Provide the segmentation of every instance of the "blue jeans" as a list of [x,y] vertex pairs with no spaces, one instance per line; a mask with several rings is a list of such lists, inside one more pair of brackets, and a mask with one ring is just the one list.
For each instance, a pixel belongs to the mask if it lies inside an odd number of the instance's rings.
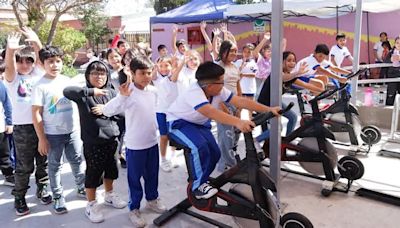
[[[294,111],[290,110],[286,112],[282,115],[288,119],[288,121],[286,129],[286,136],[288,136],[294,129],[296,125],[297,121],[297,115]],[[270,133],[268,129],[264,131],[255,139],[259,142],[261,142],[269,138]],[[284,110],[287,106],[287,104],[283,103],[282,102],[282,107]]]
[[[224,171],[225,167],[227,166],[231,167],[235,165],[236,165],[236,160],[234,156],[239,138],[240,135],[235,132],[235,128],[234,126],[217,123],[217,138],[219,147],[221,151],[221,157],[217,165],[217,170],[220,171]],[[234,115],[237,109],[232,105],[228,103],[225,103],[231,115]]]
[[62,196],[63,191],[63,187],[61,183],[61,171],[63,162],[62,159],[63,151],[71,167],[73,175],[75,179],[75,183],[78,188],[84,187],[85,176],[84,171],[82,165],[82,142],[80,139],[80,135],[78,130],[69,134],[53,135],[46,135],[48,141],[50,145],[50,149],[48,155],[48,164],[50,184],[52,192],[54,197]]

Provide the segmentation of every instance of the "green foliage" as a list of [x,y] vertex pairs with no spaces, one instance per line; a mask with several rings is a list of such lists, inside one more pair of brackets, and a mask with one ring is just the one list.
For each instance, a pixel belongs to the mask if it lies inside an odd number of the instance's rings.
[[63,65],[62,74],[67,76],[72,77],[76,76],[78,73],[77,69],[75,69],[72,65],[73,57],[69,54],[65,54],[63,60]]
[[92,5],[89,7],[87,7],[83,9],[82,8],[83,16],[80,20],[81,21],[83,25],[83,29],[82,31],[85,35],[89,42],[90,46],[96,46],[101,43],[103,43],[104,39],[107,35],[112,33],[112,32],[108,27],[106,22],[110,19],[109,18],[101,13],[102,9],[101,10],[101,6],[96,5]]
[[4,46],[5,47],[7,39],[7,35],[6,33],[2,34],[4,33],[0,33],[0,48],[1,50]]
[[[235,0],[233,1],[237,4],[248,4],[255,3],[264,2],[268,2],[268,0]],[[272,0],[269,0],[270,3]]]
[[[75,51],[76,50],[84,46],[86,42],[86,38],[84,34],[81,32],[70,27],[64,26],[62,24],[58,24],[56,30],[56,34],[53,40],[52,45],[57,46],[63,49],[64,52],[70,54],[74,53]],[[51,22],[47,21],[40,27],[40,28],[38,32],[39,37],[42,42],[42,43],[46,43],[49,32],[51,26]]]
[[154,8],[157,14],[163,13],[171,10],[187,3],[189,0],[151,0],[154,5]]

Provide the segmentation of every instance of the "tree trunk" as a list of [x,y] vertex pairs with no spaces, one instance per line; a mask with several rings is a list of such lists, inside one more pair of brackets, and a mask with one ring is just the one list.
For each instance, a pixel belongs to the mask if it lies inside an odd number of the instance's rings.
[[22,18],[21,13],[19,9],[18,2],[17,0],[13,0],[11,3],[13,10],[14,13],[16,17],[16,19],[18,23],[19,28],[22,28],[24,25],[22,21]]
[[53,20],[52,21],[51,26],[48,37],[46,44],[49,45],[51,45],[54,38],[56,32],[56,28],[59,20],[61,16],[64,13],[58,12],[55,16]]

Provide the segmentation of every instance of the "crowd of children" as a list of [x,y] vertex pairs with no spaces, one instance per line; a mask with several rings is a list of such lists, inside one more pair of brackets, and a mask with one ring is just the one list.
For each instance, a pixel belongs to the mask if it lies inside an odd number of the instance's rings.
[[[15,198],[15,208],[17,215],[25,215],[30,212],[25,199],[30,176],[34,171],[37,185],[36,195],[42,205],[52,203],[55,213],[62,214],[67,212],[61,179],[62,157],[68,159],[75,182],[77,195],[87,199],[87,206],[84,213],[90,221],[96,223],[105,221],[97,202],[96,189],[104,184],[105,192],[104,203],[118,209],[128,206],[130,219],[136,227],[144,227],[146,222],[141,215],[140,204],[143,197],[142,177],[147,208],[157,213],[166,212],[166,207],[161,203],[158,187],[159,168],[170,173],[176,165],[173,154],[167,156],[169,138],[191,149],[191,162],[193,181],[192,190],[195,197],[201,199],[210,198],[219,191],[207,181],[216,166],[218,171],[222,171],[236,164],[234,155],[239,137],[235,128],[248,133],[255,125],[251,120],[252,112],[272,112],[278,116],[279,107],[269,107],[271,61],[270,34],[266,33],[258,45],[249,43],[240,48],[233,35],[223,23],[219,28],[214,28],[210,39],[207,34],[207,23],[201,22],[201,30],[213,61],[205,62],[196,50],[190,50],[184,39],[177,39],[179,27],[174,26],[172,33],[173,54],[169,54],[166,45],[160,44],[157,49],[159,57],[152,62],[150,48],[138,45],[130,47],[127,41],[117,39],[111,40],[110,48],[104,52],[103,58],[92,58],[86,65],[84,76],[86,84],[82,87],[62,74],[63,62],[63,50],[54,46],[43,46],[35,32],[26,27],[8,36],[4,59],[0,64],[3,79],[0,83],[1,118],[0,127],[0,167],[5,179],[4,183],[13,186],[12,194]],[[325,89],[330,77],[343,83],[346,79],[339,75],[349,73],[339,67],[344,58],[352,59],[345,45],[345,35],[338,34],[337,45],[330,50],[325,44],[318,44],[312,54],[296,63],[296,54],[287,50],[283,55],[283,81],[318,93]],[[118,157],[122,167],[127,167],[127,181],[129,188],[129,203],[114,192],[114,182],[118,177]],[[10,160],[10,153],[8,145],[10,133],[15,143],[16,159],[15,173]],[[288,112],[286,116],[289,120],[287,135],[294,129],[297,119],[295,114]],[[211,119],[217,122],[217,141],[211,132]],[[21,36],[30,42],[30,46],[20,45]],[[249,110],[246,120],[241,119],[242,109]],[[239,49],[242,55],[238,59]],[[82,168],[86,162],[86,171]]]

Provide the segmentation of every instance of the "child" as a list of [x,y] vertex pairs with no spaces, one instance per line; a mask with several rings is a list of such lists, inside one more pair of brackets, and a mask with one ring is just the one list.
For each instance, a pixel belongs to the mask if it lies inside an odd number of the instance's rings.
[[[237,54],[237,47],[235,43],[229,40],[224,40],[220,46],[219,57],[220,61],[218,63],[222,68],[223,66],[225,72],[224,79],[224,87],[231,91],[235,95],[241,96],[240,77],[240,71],[233,62],[236,58]],[[221,172],[225,170],[227,167],[231,167],[236,164],[236,160],[234,154],[237,148],[237,143],[239,139],[239,134],[235,133],[235,130],[233,126],[220,123],[217,123],[218,136],[218,144],[220,148],[221,152],[221,158],[218,163],[217,170]],[[240,117],[241,110],[234,106],[228,102],[220,102],[221,109],[227,113]]]
[[299,71],[300,67],[305,64],[307,65],[305,72],[301,75],[299,75],[299,79],[314,86],[319,87],[320,90],[324,90],[324,89],[328,82],[329,78],[337,79],[341,83],[347,83],[347,78],[339,76],[339,75],[335,73],[344,74],[349,74],[350,72],[335,66],[329,63],[326,59],[329,54],[329,48],[324,44],[318,44],[315,49],[313,54],[301,60],[296,64],[295,71]]
[[123,69],[122,58],[122,56],[117,49],[113,48],[115,49],[108,49],[106,53],[107,62],[109,63],[112,69],[111,74],[111,82],[114,88],[117,89],[119,88],[119,73],[117,73]]
[[120,40],[117,42],[117,46],[118,52],[122,57],[125,53],[127,49],[128,50],[130,47],[128,42],[124,40]]
[[178,74],[172,74],[172,59],[168,57],[160,57],[157,61],[157,71],[155,77],[153,75],[153,83],[157,89],[158,95],[156,113],[159,131],[160,133],[160,143],[161,165],[161,169],[166,172],[171,172],[171,167],[178,167],[169,160],[167,160],[166,155],[168,143],[168,139],[167,135],[168,131],[168,127],[166,119],[166,112],[171,103],[177,98],[178,92],[176,83]]
[[278,116],[279,107],[272,108],[259,104],[254,101],[237,96],[224,87],[224,76],[225,70],[220,66],[212,62],[206,62],[201,64],[196,72],[197,83],[193,83],[189,89],[182,94],[179,94],[177,99],[169,108],[167,114],[167,119],[169,123],[170,136],[179,143],[191,149],[191,155],[190,157],[193,169],[191,171],[194,178],[191,190],[197,199],[208,199],[214,195],[219,191],[208,183],[208,179],[220,157],[220,151],[211,131],[210,118],[220,123],[234,126],[243,132],[250,132],[255,125],[252,121],[242,120],[234,116],[218,110],[219,102],[228,102],[237,107],[260,112],[267,112],[271,111]]
[[[248,43],[242,49],[242,59],[235,61],[235,66],[239,69],[240,73],[240,86],[243,98],[244,97],[253,100],[257,90],[255,77],[257,73],[258,69],[257,63],[256,62],[253,57],[254,44]],[[251,119],[252,115],[251,111],[250,113],[249,111],[249,119]]]
[[113,181],[118,178],[118,170],[115,155],[118,145],[119,128],[117,124],[118,116],[106,117],[101,113],[101,107],[114,97],[116,96],[116,92],[112,87],[110,81],[110,71],[105,63],[98,61],[93,61],[87,68],[85,73],[86,85],[84,88],[71,86],[64,89],[64,96],[77,103],[79,109],[81,128],[81,138],[83,142],[84,154],[86,162],[86,170],[85,185],[88,203],[85,212],[90,221],[96,223],[104,221],[103,214],[99,212],[96,197],[96,188],[100,186],[104,179],[105,195],[105,203],[116,208],[122,208],[126,207],[127,203],[121,200],[117,194],[113,190]]
[[20,216],[28,214],[30,211],[26,203],[25,196],[29,186],[30,176],[35,169],[36,186],[37,184],[36,196],[40,201],[41,204],[50,204],[52,201],[52,197],[47,190],[48,181],[47,162],[47,157],[38,152],[38,139],[32,122],[31,99],[32,87],[42,76],[41,70],[35,66],[35,58],[42,45],[37,35],[29,28],[24,27],[21,32],[27,38],[26,40],[31,42],[36,55],[31,51],[30,47],[24,48],[24,45],[18,45],[22,34],[14,33],[9,35],[7,41],[7,49],[5,59],[6,66],[4,77],[4,81],[8,91],[13,109],[17,111],[12,112],[12,118],[14,127],[13,132],[13,137],[15,141],[17,162],[16,161],[15,180],[15,186],[12,192],[15,198],[14,206],[16,210],[16,214]]
[[195,73],[202,60],[202,59],[199,53],[195,50],[190,50],[185,52],[185,54],[184,59],[179,62],[177,67],[173,74],[173,78],[177,78],[177,86],[178,92],[179,94],[189,88],[192,83],[196,81],[195,77]]
[[[7,134],[12,134],[13,129],[12,122],[12,109],[11,102],[8,95],[7,90],[3,82],[0,80],[0,104],[1,102],[0,111],[0,167],[1,171],[4,176],[4,180],[3,184],[13,187],[15,186],[14,170],[11,164],[10,155],[10,150],[9,150]],[[5,65],[4,61],[0,60],[0,75],[2,79],[5,69]]]
[[[393,67],[389,67],[388,71],[387,69],[387,74],[388,78],[399,78],[400,76],[400,38],[399,36],[395,38],[395,43],[393,48],[389,53],[384,60],[385,63],[393,63]],[[395,100],[395,96],[400,93],[400,83],[398,82],[390,82],[392,83],[388,83],[387,92],[386,105],[393,105]]]
[[157,47],[158,53],[160,58],[163,57],[167,57],[168,55],[168,50],[166,46],[167,45],[161,44]]
[[270,33],[268,32],[266,33],[265,33],[263,38],[261,41],[257,46],[253,52],[253,58],[258,60],[257,61],[258,70],[255,77],[256,83],[256,88],[257,88],[255,97],[257,98],[264,82],[269,76],[271,72],[271,48],[269,44],[266,43],[271,41],[270,40]]
[[46,46],[39,51],[39,58],[44,67],[46,73],[34,86],[32,96],[32,117],[36,133],[39,139],[38,146],[39,153],[42,155],[48,155],[50,184],[53,193],[54,201],[54,210],[56,214],[60,214],[67,213],[61,180],[62,158],[64,154],[70,164],[75,181],[78,196],[86,198],[86,194],[84,188],[84,176],[81,153],[82,145],[76,123],[73,121],[78,119],[75,117],[72,102],[63,96],[63,89],[70,84],[70,78],[60,74],[63,66],[63,51],[57,47],[51,46]]
[[341,33],[336,35],[336,45],[332,46],[331,50],[330,51],[330,55],[329,60],[334,66],[341,67],[341,65],[344,59],[346,58],[353,62],[353,58],[351,55],[351,54],[346,46],[346,38],[345,34]]
[[[312,92],[313,91],[318,92],[322,92],[316,87],[312,87],[312,85],[307,85],[310,87],[304,87],[305,82],[297,79],[297,76],[303,74],[307,65],[303,64],[298,72],[293,70],[296,65],[296,56],[293,52],[289,51],[285,51],[283,54],[283,60],[282,65],[283,69],[282,76],[282,80],[284,84],[282,90],[282,94],[285,93],[286,88],[294,84],[294,85],[306,88],[310,88]],[[271,77],[268,77],[263,85],[258,98],[257,101],[262,104],[269,106],[271,101]],[[282,115],[288,119],[288,123],[286,127],[286,137],[294,130],[297,120],[297,114],[292,110],[287,111]],[[269,133],[267,124],[262,125],[263,133],[257,137],[257,141],[259,142],[263,141],[269,137]],[[282,107],[284,108],[288,106],[282,102]]]
[[187,51],[186,42],[184,39],[177,40],[177,34],[179,30],[177,26],[175,24],[173,27],[172,44],[174,56],[180,60],[180,61],[184,60],[185,52]]
[[158,195],[159,152],[157,139],[156,106],[157,97],[155,88],[151,84],[153,64],[147,57],[140,56],[133,59],[130,64],[131,72],[133,76],[133,81],[129,78],[126,83],[120,86],[120,94],[105,105],[103,109],[103,114],[110,117],[119,113],[124,112],[126,117],[126,131],[125,138],[129,191],[130,197],[129,204],[129,218],[136,227],[142,227],[146,226],[146,222],[142,217],[139,210],[143,192],[140,180],[143,176],[147,203],[148,208],[158,213],[163,213],[167,208],[161,204]]

